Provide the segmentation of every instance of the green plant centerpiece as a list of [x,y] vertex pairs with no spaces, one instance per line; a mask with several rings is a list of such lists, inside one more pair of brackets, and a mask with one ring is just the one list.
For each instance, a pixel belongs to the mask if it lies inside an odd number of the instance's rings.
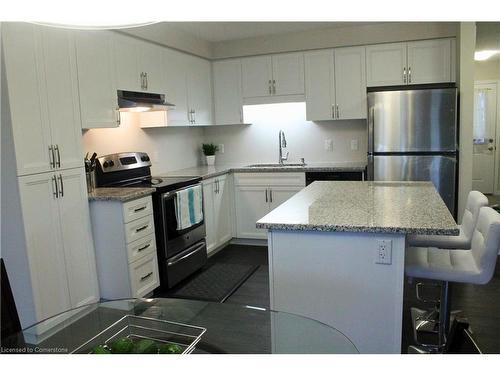
[[215,154],[218,150],[218,146],[214,144],[210,143],[204,144],[206,143],[202,144],[202,149],[205,156],[214,156]]

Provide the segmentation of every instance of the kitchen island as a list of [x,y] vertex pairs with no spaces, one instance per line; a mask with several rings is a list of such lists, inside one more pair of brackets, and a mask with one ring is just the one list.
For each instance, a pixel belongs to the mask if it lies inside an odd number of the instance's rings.
[[304,315],[336,327],[349,336],[361,353],[401,353],[401,342],[405,253],[407,234],[459,235],[459,228],[431,182],[403,182],[317,181],[305,188],[257,222],[257,227],[268,230],[271,309]]

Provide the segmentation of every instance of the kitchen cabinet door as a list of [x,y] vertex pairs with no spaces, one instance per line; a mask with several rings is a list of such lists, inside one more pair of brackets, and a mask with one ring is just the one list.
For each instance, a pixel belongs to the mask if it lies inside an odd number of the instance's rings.
[[205,227],[206,233],[207,253],[210,254],[217,246],[217,231],[215,217],[215,212],[214,199],[216,186],[215,183],[215,179],[210,179],[203,181],[203,192],[204,214]]
[[232,237],[231,214],[231,180],[226,177],[229,175],[225,175],[216,178],[217,184],[216,189],[216,193],[214,196],[214,211],[216,227],[216,231],[217,247],[229,241]]
[[20,177],[19,182],[20,196],[26,242],[26,249],[30,272],[31,283],[37,320],[39,321],[72,308],[68,287],[66,267],[61,236],[58,206],[57,189],[54,173],[44,173]]
[[44,27],[39,29],[42,36],[43,55],[45,75],[46,95],[52,143],[56,147],[55,156],[58,169],[65,169],[83,166],[81,139],[81,123],[78,90],[76,58],[74,44],[74,33],[68,30]]
[[189,122],[188,111],[187,77],[188,55],[169,49],[164,49],[163,54],[163,59],[165,74],[166,100],[171,103],[175,104],[175,108],[169,109],[167,113],[168,122],[168,126],[187,126],[191,124]]
[[274,87],[273,91],[273,95],[295,95],[304,94],[304,53],[287,53],[285,54],[278,54],[272,56],[273,83]]
[[323,120],[330,120],[334,118],[333,107],[335,103],[334,66],[334,58],[332,50],[324,50],[320,51],[308,52],[304,54],[305,64],[305,89],[306,111],[306,118],[308,121]]
[[413,42],[408,42],[408,84],[414,84],[438,83],[451,81],[451,39],[438,39],[436,40],[429,40]]
[[139,60],[139,70],[146,73],[146,87],[145,91],[155,93],[164,94],[166,85],[165,82],[165,73],[162,64],[162,60],[163,48],[146,42],[139,42],[138,54]]
[[51,167],[51,155],[49,148],[52,143],[46,103],[47,98],[44,91],[43,82],[40,78],[43,74],[43,68],[41,38],[40,34],[35,33],[35,26],[27,23],[5,23],[2,28],[2,34],[7,86],[14,144],[16,153],[17,175],[25,175],[49,171]]
[[335,49],[334,55],[335,63],[335,87],[336,119],[359,119],[366,118],[367,99],[366,86],[365,51],[365,47],[348,47]]
[[118,127],[119,123],[117,109],[117,97],[113,58],[113,52],[112,33],[104,31],[78,31],[76,35],[77,66],[81,116],[82,120],[82,128],[86,129],[91,128],[107,128]]
[[116,73],[116,86],[118,90],[138,91],[142,91],[141,82],[141,71],[139,71],[138,60],[138,41],[135,39],[115,32],[112,37],[113,39],[114,65]]
[[56,174],[58,181],[60,196],[58,200],[62,239],[71,304],[72,308],[99,301],[99,293],[94,248],[90,225],[88,199],[85,173],[83,167],[62,171]]
[[188,98],[188,108],[192,110],[192,119],[195,125],[211,125],[213,122],[212,113],[213,115],[211,72],[210,62],[200,58],[188,56],[189,68],[187,76]]
[[235,191],[235,201],[237,232],[237,238],[266,239],[267,237],[267,231],[265,230],[256,228],[256,222],[269,212],[269,203],[268,190],[267,186],[236,186]]
[[270,212],[276,208],[283,203],[289,199],[304,188],[303,186],[272,186],[269,188],[270,206]]
[[238,58],[233,60],[214,61],[212,66],[213,70],[214,100],[215,114],[215,125],[236,124],[243,123],[242,102],[241,71],[241,62]]
[[258,57],[241,58],[243,98],[270,96],[272,95],[272,56],[256,56]]
[[407,55],[406,50],[406,43],[390,43],[388,44],[372,45],[366,47],[366,66],[367,86],[370,87],[382,86],[401,85],[406,84],[407,71],[406,70],[406,59]]

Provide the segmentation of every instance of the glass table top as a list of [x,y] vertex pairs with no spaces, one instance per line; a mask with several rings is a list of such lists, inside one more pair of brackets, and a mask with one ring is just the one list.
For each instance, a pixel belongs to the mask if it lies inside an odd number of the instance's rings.
[[212,354],[222,353],[243,354],[291,354],[308,353],[341,354],[358,353],[357,349],[346,336],[334,328],[314,320],[293,314],[268,310],[256,307],[178,299],[158,298],[156,299],[130,299],[102,302],[81,307],[58,315],[27,328],[3,342],[4,352],[6,346],[17,347],[11,352],[32,353],[88,353],[97,345],[129,333],[133,336],[164,339],[165,331],[188,339],[185,348],[194,342],[189,349],[195,354],[207,353]]

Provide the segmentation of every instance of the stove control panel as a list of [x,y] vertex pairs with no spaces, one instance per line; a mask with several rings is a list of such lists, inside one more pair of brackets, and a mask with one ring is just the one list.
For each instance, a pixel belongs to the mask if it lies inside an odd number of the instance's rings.
[[106,155],[98,158],[97,159],[103,173],[115,172],[133,169],[146,167],[150,167],[151,165],[150,157],[146,153],[142,152],[129,152],[125,153],[119,153]]

